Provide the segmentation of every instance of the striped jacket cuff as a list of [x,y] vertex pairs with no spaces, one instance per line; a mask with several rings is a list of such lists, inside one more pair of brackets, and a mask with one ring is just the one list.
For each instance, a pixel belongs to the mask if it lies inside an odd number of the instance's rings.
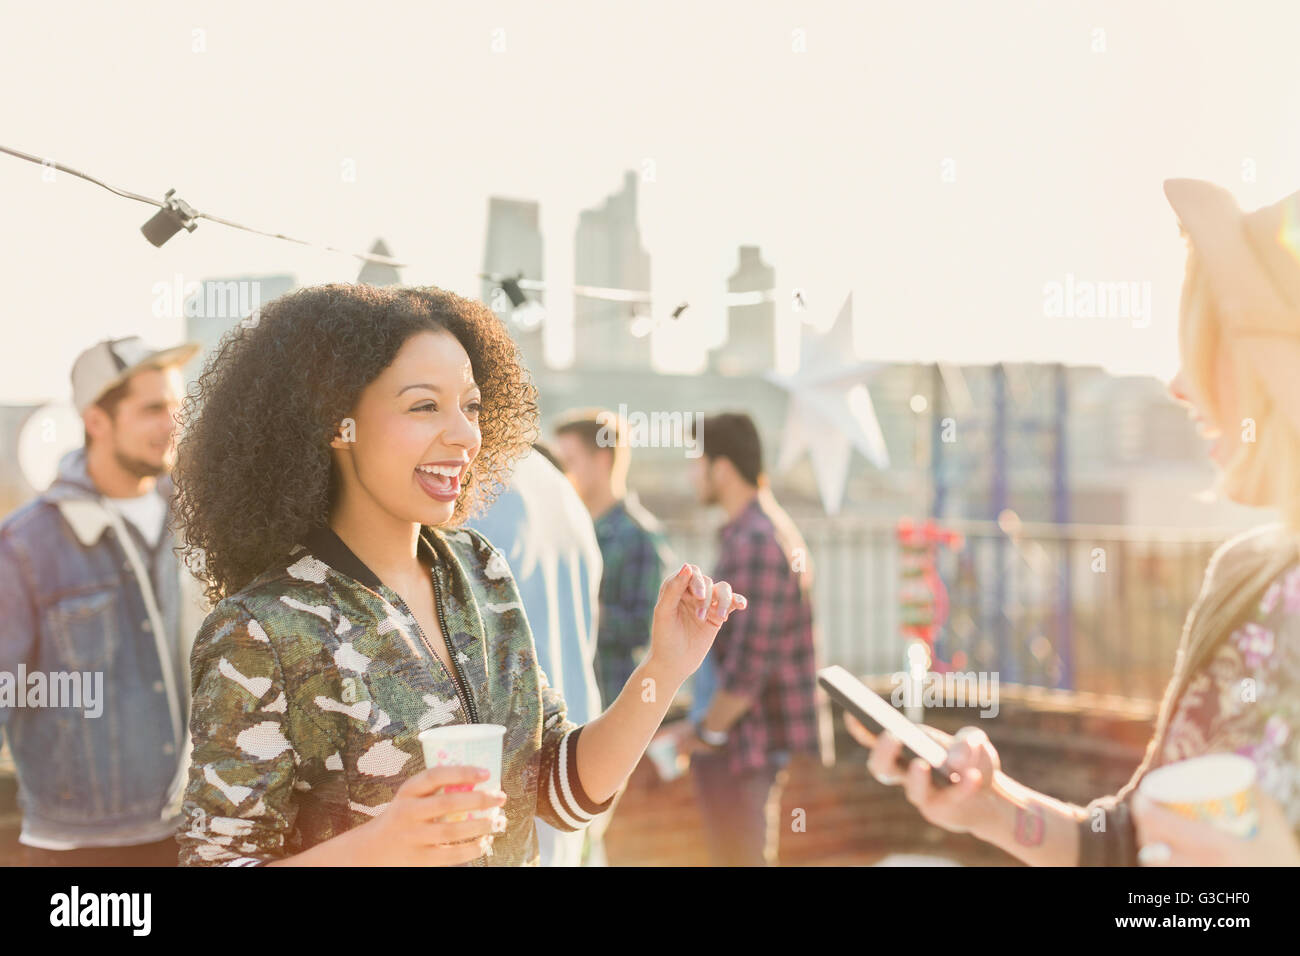
[[594,818],[611,807],[616,795],[599,804],[594,802],[583,788],[577,773],[577,743],[579,735],[583,728],[580,726],[567,733],[560,742],[545,785],[550,806],[558,818],[574,830],[583,829],[591,823]]

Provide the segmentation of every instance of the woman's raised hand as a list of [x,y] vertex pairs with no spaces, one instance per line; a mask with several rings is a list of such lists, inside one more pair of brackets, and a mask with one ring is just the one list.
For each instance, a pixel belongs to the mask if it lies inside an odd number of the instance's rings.
[[652,627],[650,655],[670,672],[684,680],[698,668],[711,646],[719,628],[733,612],[747,608],[746,596],[734,593],[726,581],[714,582],[695,565],[686,564],[663,582],[655,608]]
[[506,798],[503,792],[470,789],[486,780],[489,772],[480,768],[459,766],[444,766],[428,769],[406,780],[382,814],[346,834],[356,840],[355,864],[365,865],[448,866],[472,861],[490,851],[493,831],[500,829],[500,824],[489,818],[450,822],[444,819],[451,814],[502,807]]

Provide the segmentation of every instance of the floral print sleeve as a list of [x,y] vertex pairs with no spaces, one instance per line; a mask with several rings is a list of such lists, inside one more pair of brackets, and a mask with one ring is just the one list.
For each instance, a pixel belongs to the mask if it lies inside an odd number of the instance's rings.
[[1262,596],[1251,619],[1240,625],[1193,676],[1172,717],[1161,761],[1168,763],[1212,752],[1235,752],[1251,758],[1257,765],[1259,787],[1281,803],[1291,824],[1300,832],[1300,567],[1294,567],[1272,583]]
[[292,831],[296,814],[294,791],[298,754],[289,743],[285,725],[288,716],[284,680],[276,651],[258,621],[239,603],[227,600],[208,617],[195,643],[193,671],[197,679],[193,700],[191,724],[194,747],[184,807],[186,826],[178,835],[181,865],[256,865],[286,854],[286,835]]

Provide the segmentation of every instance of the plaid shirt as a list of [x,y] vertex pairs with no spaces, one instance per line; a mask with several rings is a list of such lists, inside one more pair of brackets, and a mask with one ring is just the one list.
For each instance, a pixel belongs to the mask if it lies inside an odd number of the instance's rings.
[[752,698],[756,701],[731,728],[725,750],[732,773],[764,767],[771,751],[816,751],[818,746],[818,719],[815,699],[816,669],[811,598],[811,566],[799,535],[782,513],[766,511],[761,493],[719,532],[719,561],[712,579],[725,580],[748,599],[748,608],[730,617],[720,629],[710,652],[719,690]]
[[598,631],[595,652],[596,671],[603,707],[608,707],[621,691],[636,666],[634,650],[647,646],[650,639],[654,608],[672,556],[657,520],[641,506],[632,492],[595,520],[595,529],[603,564],[599,593]]

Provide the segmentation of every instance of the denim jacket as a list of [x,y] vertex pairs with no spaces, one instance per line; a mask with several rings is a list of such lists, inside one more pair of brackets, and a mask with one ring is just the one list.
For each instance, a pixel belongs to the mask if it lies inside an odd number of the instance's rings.
[[442,665],[401,596],[381,582],[326,524],[310,531],[288,555],[215,607],[196,637],[193,652],[193,756],[185,802],[186,826],[178,835],[181,865],[256,866],[304,851],[377,817],[388,807],[403,782],[426,767],[418,733],[443,724],[484,723],[505,726],[500,788],[507,794],[505,830],[495,835],[493,852],[475,865],[537,865],[539,854],[534,819],[566,832],[582,830],[613,805],[614,796],[598,804],[586,793],[577,774],[576,753],[581,727],[568,718],[566,704],[538,666],[534,641],[515,580],[503,555],[478,531],[424,528],[419,546],[432,561],[438,613],[454,667]]
[[[152,550],[133,526],[106,505],[87,473],[84,448],[64,455],[56,479],[45,493],[13,512],[0,526],[0,732],[7,733],[18,773],[23,843],[54,849],[127,845],[164,839],[177,829],[188,757],[189,649],[205,608],[200,587],[173,554],[174,536],[166,529]],[[39,702],[33,695],[34,680],[68,680],[73,672],[82,674],[83,694],[102,673],[101,698],[94,707],[69,706],[69,694]],[[157,482],[157,492],[170,500],[173,484],[166,475]]]

